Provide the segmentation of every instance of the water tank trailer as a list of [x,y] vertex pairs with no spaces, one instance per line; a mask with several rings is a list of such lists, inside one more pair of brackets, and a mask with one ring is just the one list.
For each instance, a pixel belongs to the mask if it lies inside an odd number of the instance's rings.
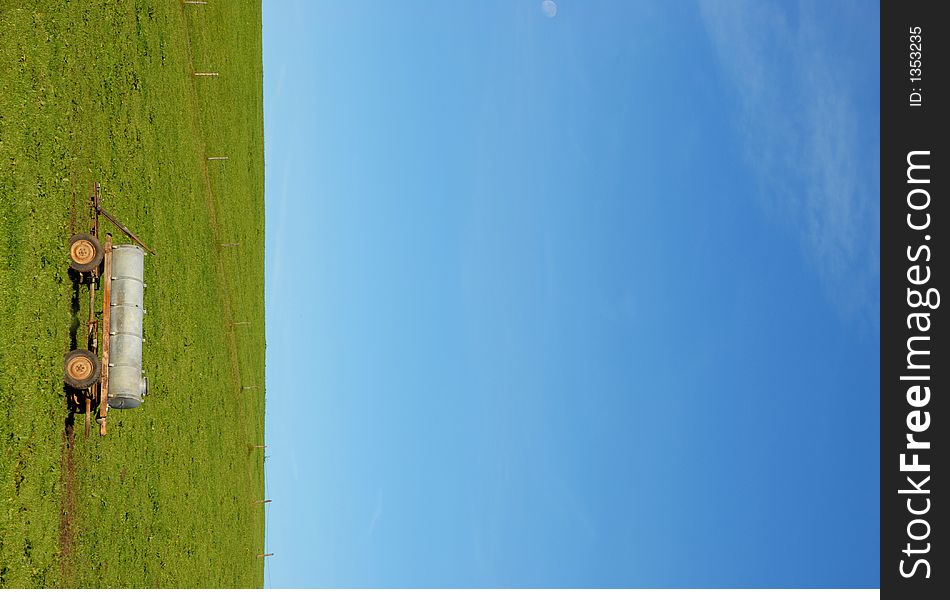
[[[72,270],[76,272],[80,283],[89,285],[89,312],[86,349],[77,348],[67,353],[64,359],[64,376],[71,407],[80,412],[85,407],[85,432],[88,437],[92,407],[97,404],[100,435],[106,435],[106,415],[109,408],[125,409],[139,407],[148,391],[148,381],[142,369],[144,301],[144,260],[146,251],[154,253],[119,221],[100,206],[100,186],[97,182],[90,200],[92,226],[90,234],[80,233],[71,237],[68,244]],[[106,217],[138,245],[112,245],[112,233],[105,234],[105,244],[99,243],[99,214]],[[100,280],[102,285],[101,338],[101,359],[99,338],[100,322],[95,315],[95,289]]]

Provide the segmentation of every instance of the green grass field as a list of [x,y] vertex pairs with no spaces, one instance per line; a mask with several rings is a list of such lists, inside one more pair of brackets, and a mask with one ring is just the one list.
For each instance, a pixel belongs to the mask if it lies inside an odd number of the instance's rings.
[[[0,587],[262,587],[263,575],[264,512],[254,501],[264,497],[263,454],[252,446],[264,441],[264,222],[261,12],[260,1],[210,0],[207,6],[186,6],[179,0],[132,0],[125,2],[46,0],[28,3],[0,0],[0,412]],[[109,412],[109,435],[84,438],[79,414],[70,444],[62,370],[63,354],[70,349],[77,304],[81,346],[86,314],[85,287],[76,287],[69,275],[66,241],[74,231],[86,231],[88,198],[93,182],[101,181],[103,204],[158,253],[146,258],[145,370],[152,388],[142,408]],[[193,71],[217,71],[220,77],[194,78]],[[130,243],[116,228],[106,224],[118,243]],[[207,156],[229,156],[229,161],[208,162]]]

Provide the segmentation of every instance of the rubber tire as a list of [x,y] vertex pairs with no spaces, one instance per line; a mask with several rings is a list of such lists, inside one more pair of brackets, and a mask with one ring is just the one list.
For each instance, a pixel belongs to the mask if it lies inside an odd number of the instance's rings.
[[[65,355],[64,360],[64,381],[70,387],[77,390],[84,390],[95,384],[99,380],[101,372],[101,364],[97,356],[90,351],[77,349],[72,351]],[[82,356],[90,359],[93,364],[93,372],[88,376],[80,380],[73,377],[69,374],[67,367],[71,359],[78,356]]]
[[71,249],[74,243],[82,240],[87,241],[92,244],[95,250],[95,254],[92,260],[85,264],[76,262],[72,258],[70,252],[71,268],[78,272],[90,272],[96,269],[102,262],[104,255],[104,251],[98,239],[90,234],[81,233],[72,236],[68,241],[67,248]]

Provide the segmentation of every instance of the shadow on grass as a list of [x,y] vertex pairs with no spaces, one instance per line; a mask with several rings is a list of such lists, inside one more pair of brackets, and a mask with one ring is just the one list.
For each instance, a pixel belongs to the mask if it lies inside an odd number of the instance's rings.
[[73,291],[71,301],[70,341],[69,351],[77,349],[78,345],[78,333],[80,325],[79,313],[80,305],[79,293],[82,279],[82,275],[70,269],[69,276],[72,283]]

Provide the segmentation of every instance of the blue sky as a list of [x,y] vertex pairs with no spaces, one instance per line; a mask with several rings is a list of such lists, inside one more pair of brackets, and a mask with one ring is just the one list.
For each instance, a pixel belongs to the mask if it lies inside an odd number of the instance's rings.
[[266,180],[267,452],[269,587],[877,587],[879,583],[879,233],[879,11],[865,2],[616,2],[559,0],[556,17],[546,17],[540,0],[265,2],[263,7]]

